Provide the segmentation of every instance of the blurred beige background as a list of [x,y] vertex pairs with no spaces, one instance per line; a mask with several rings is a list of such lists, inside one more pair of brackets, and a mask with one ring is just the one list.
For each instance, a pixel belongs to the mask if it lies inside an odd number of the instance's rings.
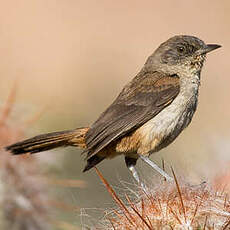
[[[125,83],[132,79],[143,65],[146,59],[157,47],[162,42],[175,34],[185,34],[197,36],[208,43],[218,43],[224,47],[209,55],[203,71],[198,109],[191,125],[171,146],[150,158],[159,163],[163,156],[168,166],[172,165],[180,175],[189,176],[197,181],[208,180],[229,166],[230,158],[230,110],[229,106],[230,92],[230,4],[228,0],[216,1],[201,0],[187,1],[182,0],[150,1],[119,0],[115,1],[77,0],[22,0],[6,1],[0,0],[0,102],[4,102],[15,80],[19,79],[19,89],[16,108],[14,112],[14,120],[25,120],[45,107],[49,108],[28,132],[28,136],[39,133],[90,125],[118,94]],[[110,204],[111,200],[93,171],[83,174],[81,172],[84,166],[83,156],[77,151],[72,149],[49,153],[43,153],[41,157],[48,154],[50,159],[59,161],[59,176],[65,178],[73,178],[86,180],[88,184],[87,189],[65,189],[58,192],[61,198],[68,200],[81,207],[104,207]],[[126,168],[122,158],[118,158],[112,161],[104,161],[99,167],[111,184],[120,186],[119,180],[131,181],[132,179]],[[139,162],[138,166],[146,177],[150,177],[156,173]]]

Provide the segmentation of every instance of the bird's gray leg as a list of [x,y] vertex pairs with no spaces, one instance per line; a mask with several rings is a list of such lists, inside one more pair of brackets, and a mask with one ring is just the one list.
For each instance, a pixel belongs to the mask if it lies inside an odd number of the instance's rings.
[[159,167],[146,156],[140,155],[139,156],[140,158],[154,169],[164,177],[165,177],[167,181],[173,181],[173,178],[169,176],[166,172]]
[[137,182],[144,190],[145,192],[146,190],[146,185],[142,182],[141,181],[139,175],[139,174],[136,169],[135,167],[137,159],[128,157],[125,157],[125,160],[127,168],[129,169],[132,174],[134,178]]
[[129,165],[131,166],[127,166],[128,168],[131,172],[134,178],[137,182],[139,185],[140,183],[140,178],[138,173],[134,165]]

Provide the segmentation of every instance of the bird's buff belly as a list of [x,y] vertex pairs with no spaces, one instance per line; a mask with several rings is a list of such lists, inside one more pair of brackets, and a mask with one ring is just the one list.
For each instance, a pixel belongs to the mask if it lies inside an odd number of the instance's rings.
[[170,135],[171,132],[175,129],[176,125],[178,122],[179,118],[175,117],[171,117],[171,119],[169,120],[165,118],[164,114],[161,114],[161,119],[158,119],[158,115],[143,125],[135,131],[130,135],[123,138],[116,143],[116,147],[115,147],[117,154],[121,153],[125,153],[127,155],[137,154],[148,155],[153,152],[158,151],[162,148],[159,148],[162,142],[166,137]]

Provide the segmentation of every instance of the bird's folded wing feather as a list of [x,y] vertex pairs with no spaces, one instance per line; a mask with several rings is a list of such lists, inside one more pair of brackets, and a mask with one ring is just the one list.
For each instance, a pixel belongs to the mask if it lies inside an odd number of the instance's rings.
[[179,78],[175,75],[171,76],[156,72],[152,72],[154,73],[139,74],[127,85],[124,88],[118,97],[107,109],[92,126],[86,134],[87,158],[88,159],[112,142],[135,130],[154,117],[174,100],[180,91]]

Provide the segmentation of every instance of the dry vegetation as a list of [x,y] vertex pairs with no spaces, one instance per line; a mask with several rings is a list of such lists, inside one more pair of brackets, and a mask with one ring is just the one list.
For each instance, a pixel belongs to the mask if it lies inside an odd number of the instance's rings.
[[16,93],[16,83],[10,94],[6,103],[1,111],[0,126],[0,149],[1,147],[0,156],[0,173],[1,185],[0,193],[1,198],[0,202],[1,208],[1,229],[25,230],[29,229],[36,230],[40,230],[50,229],[50,226],[48,218],[48,210],[47,199],[48,201],[47,190],[43,179],[39,174],[39,172],[36,166],[36,159],[29,157],[12,157],[8,152],[4,151],[3,147],[22,138],[24,134],[25,124],[18,125],[10,123],[9,119],[10,113],[13,107]]
[[58,208],[62,211],[72,211],[77,208],[56,200],[50,192],[50,187],[53,186],[84,187],[85,183],[78,180],[61,180],[53,178],[49,175],[41,175],[39,168],[39,163],[37,158],[26,156],[12,156],[4,150],[4,147],[23,138],[25,129],[40,117],[40,113],[33,118],[23,124],[19,124],[15,121],[11,121],[10,114],[13,108],[16,97],[16,83],[13,89],[12,89],[7,101],[1,109],[0,118],[0,229],[23,230],[46,230],[54,229],[75,230],[78,228],[68,223],[61,221],[53,220],[50,215],[50,211],[54,211]]
[[133,200],[126,194],[126,201],[122,201],[97,168],[96,171],[109,193],[116,203],[119,208],[107,211],[103,219],[95,229],[127,230],[136,229],[148,230],[159,229],[165,230],[175,229],[179,230],[186,229],[190,230],[195,229],[223,230],[230,229],[230,202],[227,194],[222,190],[215,190],[205,183],[195,186],[189,185],[182,183],[180,185],[172,169],[175,183],[171,184],[164,182],[158,187],[150,189],[147,191],[140,190],[139,197]]

